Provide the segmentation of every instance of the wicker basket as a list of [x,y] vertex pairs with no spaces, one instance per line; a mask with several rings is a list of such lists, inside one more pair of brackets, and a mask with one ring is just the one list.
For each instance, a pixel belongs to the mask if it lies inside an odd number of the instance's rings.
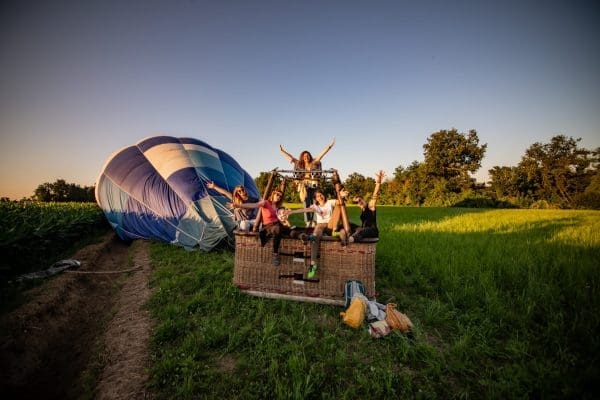
[[359,280],[364,284],[367,297],[375,298],[375,260],[377,239],[368,239],[342,247],[338,238],[323,237],[320,246],[319,270],[313,279],[305,279],[310,263],[310,242],[306,243],[298,239],[283,238],[280,246],[281,264],[278,268],[272,265],[272,244],[271,239],[263,248],[257,233],[235,232],[235,233],[236,245],[233,283],[243,291],[251,295],[340,305],[344,305],[344,285],[347,280]]

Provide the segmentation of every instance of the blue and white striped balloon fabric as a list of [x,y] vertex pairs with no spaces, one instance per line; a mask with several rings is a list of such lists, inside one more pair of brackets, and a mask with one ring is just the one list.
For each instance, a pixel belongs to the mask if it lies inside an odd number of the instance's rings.
[[231,192],[236,185],[243,185],[251,198],[259,198],[259,192],[253,180],[245,170],[228,154],[197,139],[159,136],[145,139],[136,144],[113,153],[105,164],[96,183],[96,199],[111,224],[122,239],[127,240],[141,238],[162,240],[189,248],[198,248],[207,252],[226,238],[234,239],[232,232],[235,227],[232,211],[225,206],[229,199],[206,186],[207,181],[213,181],[219,186]]

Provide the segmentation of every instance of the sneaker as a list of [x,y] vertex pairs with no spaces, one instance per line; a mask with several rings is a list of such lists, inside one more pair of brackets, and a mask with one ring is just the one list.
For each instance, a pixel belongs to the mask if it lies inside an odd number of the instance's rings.
[[278,253],[273,253],[272,260],[272,264],[275,266],[279,266],[281,262],[280,259],[280,254]]
[[338,237],[342,234],[338,231],[333,231],[332,233],[332,237]]
[[307,274],[307,278],[311,279],[312,278],[314,277],[318,268],[317,264],[311,264],[311,265]]

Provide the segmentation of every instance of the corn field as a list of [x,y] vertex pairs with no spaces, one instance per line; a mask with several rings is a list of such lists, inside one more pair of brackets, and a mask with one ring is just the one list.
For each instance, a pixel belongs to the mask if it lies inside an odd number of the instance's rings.
[[30,202],[0,202],[0,269],[0,279],[4,281],[21,274],[49,267],[60,257],[73,246],[75,242],[90,235],[106,229],[107,223],[102,210],[94,203],[52,203]]

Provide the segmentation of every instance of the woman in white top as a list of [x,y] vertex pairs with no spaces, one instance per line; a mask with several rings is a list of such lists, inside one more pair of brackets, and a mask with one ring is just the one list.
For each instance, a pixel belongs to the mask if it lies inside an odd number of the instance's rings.
[[[311,265],[307,277],[309,278],[313,278],[318,268],[317,262],[319,251],[320,241],[324,233],[331,234],[331,230],[328,226],[333,214],[335,208],[337,204],[337,200],[333,199],[327,200],[324,194],[320,191],[316,191],[315,196],[315,203],[309,207],[300,209],[290,210],[286,211],[288,215],[298,213],[313,212],[316,217],[316,224],[313,233],[310,237],[312,241],[311,246]],[[303,238],[301,234],[300,238]]]

